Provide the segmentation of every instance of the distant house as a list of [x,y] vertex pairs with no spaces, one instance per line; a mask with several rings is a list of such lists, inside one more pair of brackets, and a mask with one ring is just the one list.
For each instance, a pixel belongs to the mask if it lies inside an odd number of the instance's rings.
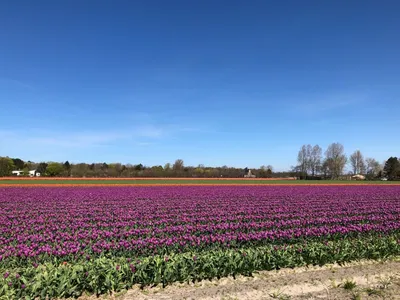
[[[40,177],[41,175],[40,173],[35,170],[32,170],[28,172],[28,175],[31,177]],[[21,176],[25,175],[25,172],[20,170],[16,170],[18,171],[12,171],[12,175],[15,176]]]
[[29,176],[32,177],[39,177],[42,175],[40,173],[35,170],[31,170],[30,172],[29,170]]
[[248,170],[247,174],[244,175],[245,178],[255,178],[256,176],[250,172],[252,171],[250,170]]
[[12,171],[12,175],[15,176],[20,176],[24,174],[24,171],[23,171],[17,170],[19,171]]
[[366,177],[362,175],[358,174],[356,175],[354,175],[350,178],[353,180],[365,180]]

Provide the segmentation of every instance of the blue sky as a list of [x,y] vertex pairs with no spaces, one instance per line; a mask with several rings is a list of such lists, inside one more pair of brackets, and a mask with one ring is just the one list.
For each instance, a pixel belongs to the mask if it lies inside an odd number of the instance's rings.
[[392,155],[400,155],[399,131],[400,125],[400,41],[398,37],[400,1],[183,1],[87,1],[21,1],[0,2],[0,154],[30,160],[142,163],[147,165],[164,164],[181,157],[188,166],[200,164],[257,167],[271,163],[277,170],[284,170],[295,164],[297,153],[302,144],[318,144],[325,149],[332,142],[342,142],[347,153],[360,149],[365,155],[382,161]]

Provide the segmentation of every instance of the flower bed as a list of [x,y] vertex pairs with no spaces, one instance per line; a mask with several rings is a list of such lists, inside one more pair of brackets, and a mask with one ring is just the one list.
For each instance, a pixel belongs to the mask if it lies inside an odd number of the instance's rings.
[[21,297],[61,297],[78,296],[84,291],[99,294],[128,288],[137,282],[143,285],[195,280],[238,274],[247,274],[259,270],[369,258],[382,258],[400,254],[400,186],[163,186],[153,187],[64,187],[0,188],[0,296]]

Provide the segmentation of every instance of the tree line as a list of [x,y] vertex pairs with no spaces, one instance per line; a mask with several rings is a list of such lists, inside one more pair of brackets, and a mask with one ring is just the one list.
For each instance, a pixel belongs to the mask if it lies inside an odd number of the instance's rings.
[[[0,157],[0,176],[11,176],[13,170],[22,170],[26,176],[30,170],[35,170],[43,176],[58,177],[177,177],[212,178],[222,177],[229,178],[241,178],[248,172],[248,168],[238,168],[225,166],[217,167],[208,167],[201,164],[197,166],[186,166],[181,158],[172,163],[168,163],[164,165],[146,166],[142,164],[100,163],[71,163],[67,161],[63,162],[40,162],[24,161],[20,158]],[[340,179],[346,176],[358,174],[363,175],[369,180],[385,178],[389,180],[400,180],[400,158],[390,157],[382,164],[375,159],[369,157],[365,158],[360,150],[356,150],[350,156],[346,155],[343,144],[337,143],[331,143],[324,152],[319,145],[302,145],[297,156],[297,165],[285,172],[276,172],[271,165],[264,165],[251,171],[257,178],[274,178],[295,177],[299,179]],[[346,166],[350,166],[350,171],[346,173]]]
[[[43,162],[37,163],[30,161],[24,161],[19,158],[0,157],[0,176],[11,176],[13,170],[22,170],[26,177],[30,170],[36,170],[41,176],[58,177],[159,177],[179,177],[212,178],[222,177],[231,178],[239,178],[244,176],[248,172],[248,168],[237,168],[225,166],[217,167],[208,167],[201,164],[197,166],[185,166],[183,159],[178,159],[173,163],[168,163],[163,166],[159,165],[153,166],[146,166],[142,164],[100,163],[78,163],[74,164],[67,161],[62,163],[56,162]],[[252,173],[257,177],[266,178],[284,176],[290,176],[289,172],[273,172],[273,167],[270,165],[264,165],[257,169],[251,169]]]
[[[339,179],[346,175],[363,175],[369,180],[386,178],[388,180],[400,180],[400,160],[396,157],[390,157],[382,164],[372,157],[365,158],[360,150],[355,151],[348,157],[345,153],[343,144],[337,143],[332,143],[327,148],[323,156],[323,149],[318,145],[302,145],[297,156],[297,165],[291,168],[295,175],[301,179]],[[349,164],[350,171],[346,173],[345,170]]]

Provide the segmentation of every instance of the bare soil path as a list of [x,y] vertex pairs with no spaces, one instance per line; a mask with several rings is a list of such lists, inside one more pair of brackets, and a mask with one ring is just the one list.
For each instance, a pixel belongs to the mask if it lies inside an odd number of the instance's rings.
[[217,299],[226,300],[240,299],[247,300],[270,299],[363,299],[400,299],[400,259],[386,262],[366,261],[347,264],[345,266],[331,265],[320,267],[314,267],[290,269],[284,269],[277,271],[267,271],[259,272],[252,277],[239,276],[235,279],[231,278],[224,278],[219,280],[205,281],[193,284],[174,284],[165,288],[155,287],[142,290],[138,287],[135,287],[116,299],[127,300],[161,299],[166,300],[194,299],[211,300]]
[[[277,299],[281,300],[314,299],[340,300],[383,299],[400,299],[400,258],[388,261],[364,261],[345,264],[344,266],[333,264],[321,267],[315,266],[291,269],[283,269],[276,271],[263,271],[255,273],[252,277],[239,276],[235,278],[223,278],[219,280],[206,280],[195,283],[175,283],[164,288],[160,286],[142,289],[138,286],[117,295],[99,297],[103,299],[124,300],[217,300],[260,300]],[[99,299],[94,296],[83,296],[80,300]]]

